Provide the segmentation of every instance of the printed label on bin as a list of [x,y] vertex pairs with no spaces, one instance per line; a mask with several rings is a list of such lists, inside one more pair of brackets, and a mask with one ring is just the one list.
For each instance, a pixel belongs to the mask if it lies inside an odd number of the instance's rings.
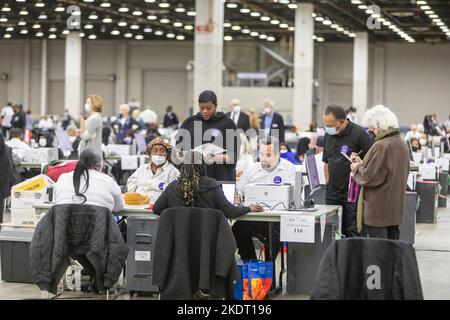
[[150,262],[151,260],[151,252],[149,251],[135,251],[135,261],[146,261]]
[[283,179],[279,176],[275,176],[273,182],[276,184],[281,184],[282,180]]

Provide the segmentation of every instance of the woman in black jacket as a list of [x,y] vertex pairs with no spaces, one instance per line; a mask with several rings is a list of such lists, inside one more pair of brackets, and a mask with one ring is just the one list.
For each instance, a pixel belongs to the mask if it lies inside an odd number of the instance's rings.
[[22,129],[23,132],[25,132],[26,126],[26,117],[24,112],[23,111],[21,106],[20,105],[16,105],[12,108],[14,109],[14,114],[11,120],[12,129],[13,128],[18,128]]
[[191,152],[185,156],[180,168],[180,174],[179,178],[168,185],[156,202],[153,209],[153,213],[159,215],[164,209],[174,207],[194,207],[211,208],[221,210],[227,218],[235,218],[246,214],[249,212],[259,212],[264,211],[262,207],[258,205],[252,204],[248,206],[235,206],[229,202],[225,196],[220,184],[214,179],[207,176],[206,171],[206,167],[204,163],[197,164],[194,160],[202,159],[202,155]]

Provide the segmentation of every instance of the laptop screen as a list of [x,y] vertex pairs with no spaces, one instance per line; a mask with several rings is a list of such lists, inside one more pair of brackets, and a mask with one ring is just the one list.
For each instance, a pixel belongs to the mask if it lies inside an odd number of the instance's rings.
[[222,183],[222,187],[224,194],[228,201],[232,204],[234,204],[235,190],[236,186],[234,182],[220,182]]

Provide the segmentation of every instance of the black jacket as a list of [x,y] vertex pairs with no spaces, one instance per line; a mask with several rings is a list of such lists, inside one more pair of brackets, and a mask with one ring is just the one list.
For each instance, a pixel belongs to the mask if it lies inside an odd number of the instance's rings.
[[23,132],[25,132],[26,124],[26,117],[24,113],[15,113],[12,118],[11,121],[12,128],[18,128],[22,129]]
[[177,116],[175,113],[171,113],[170,116],[167,112],[164,117],[163,126],[164,128],[168,128],[179,124],[179,121]]
[[[311,294],[311,299],[317,300],[423,300],[422,292],[415,251],[412,245],[399,241],[379,239],[351,238],[334,242],[327,250],[324,255]],[[378,275],[380,280],[377,287],[377,280]]]
[[11,157],[9,153],[11,149],[6,145],[2,134],[0,132],[0,199],[6,198],[10,196],[11,188],[13,184],[13,179]]
[[[245,113],[241,111],[239,115],[237,126],[238,129],[241,129],[245,132],[250,129],[249,116]],[[230,112],[225,115],[228,117],[233,121],[234,121],[231,117],[231,112]]]
[[129,250],[123,239],[112,213],[107,208],[90,205],[69,204],[65,205],[54,205],[37,225],[32,240],[30,250],[30,262],[33,281],[43,290],[56,293],[58,284],[70,263],[70,258],[84,254],[95,270],[96,274],[97,287],[101,290],[105,288],[110,288],[116,283],[125,264]]
[[[176,138],[177,146],[182,148],[184,151],[188,151],[196,147],[206,143],[215,143],[220,147],[227,150],[228,156],[232,159],[234,164],[213,164],[207,166],[207,170],[208,176],[220,181],[235,181],[236,179],[235,164],[237,163],[240,147],[240,140],[239,135],[233,135],[233,141],[228,141],[226,134],[227,129],[234,132],[237,128],[233,121],[222,112],[217,112],[216,115],[206,122],[199,113],[186,119],[181,126],[181,129],[189,130],[191,141],[184,141],[183,134],[183,130],[180,130]],[[195,122],[201,124],[202,130],[202,137],[196,137],[194,134],[194,126]],[[209,136],[205,137],[204,134],[208,130]],[[222,141],[220,142],[218,137],[221,137]]]
[[161,290],[161,299],[180,300],[191,300],[198,289],[209,293],[212,299],[223,298],[232,298],[235,283],[239,278],[239,273],[234,256],[237,249],[236,243],[230,227],[222,212],[217,210],[198,208],[172,208],[164,211],[160,217],[154,252],[153,275],[153,284],[159,286]]
[[[284,143],[285,141],[285,130],[284,121],[282,115],[276,112],[274,112],[272,122],[270,127],[271,131],[270,135],[272,135],[277,136],[274,134],[272,134],[272,130],[279,130],[279,139],[280,143]],[[265,126],[265,119],[267,115],[263,115],[261,119],[261,126],[260,130],[262,130],[266,129]]]
[[[195,200],[195,207],[218,209],[222,211],[227,218],[236,218],[250,212],[249,207],[241,207],[235,206],[229,202],[225,196],[220,183],[213,179],[208,177],[200,177],[200,186],[199,195]],[[179,207],[184,207],[178,188],[178,179],[169,184],[162,194],[160,196],[154,205],[153,212],[154,213],[159,215],[164,210],[168,208]]]

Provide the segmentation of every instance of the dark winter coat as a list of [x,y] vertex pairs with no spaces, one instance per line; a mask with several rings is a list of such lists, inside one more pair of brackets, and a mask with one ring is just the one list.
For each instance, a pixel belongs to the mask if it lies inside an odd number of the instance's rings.
[[33,281],[43,290],[56,293],[58,284],[70,263],[70,258],[84,254],[95,270],[98,289],[111,288],[117,281],[125,264],[129,250],[123,239],[112,213],[107,208],[91,205],[65,204],[52,206],[50,210],[37,224],[32,240],[30,250],[30,261]]
[[232,298],[234,286],[240,275],[235,260],[235,253],[237,249],[236,242],[228,222],[221,211],[212,209],[196,208],[171,208],[164,211],[160,218],[154,253],[153,276],[153,284],[161,288],[161,299],[180,300],[191,300],[199,289],[209,294],[212,299]]

